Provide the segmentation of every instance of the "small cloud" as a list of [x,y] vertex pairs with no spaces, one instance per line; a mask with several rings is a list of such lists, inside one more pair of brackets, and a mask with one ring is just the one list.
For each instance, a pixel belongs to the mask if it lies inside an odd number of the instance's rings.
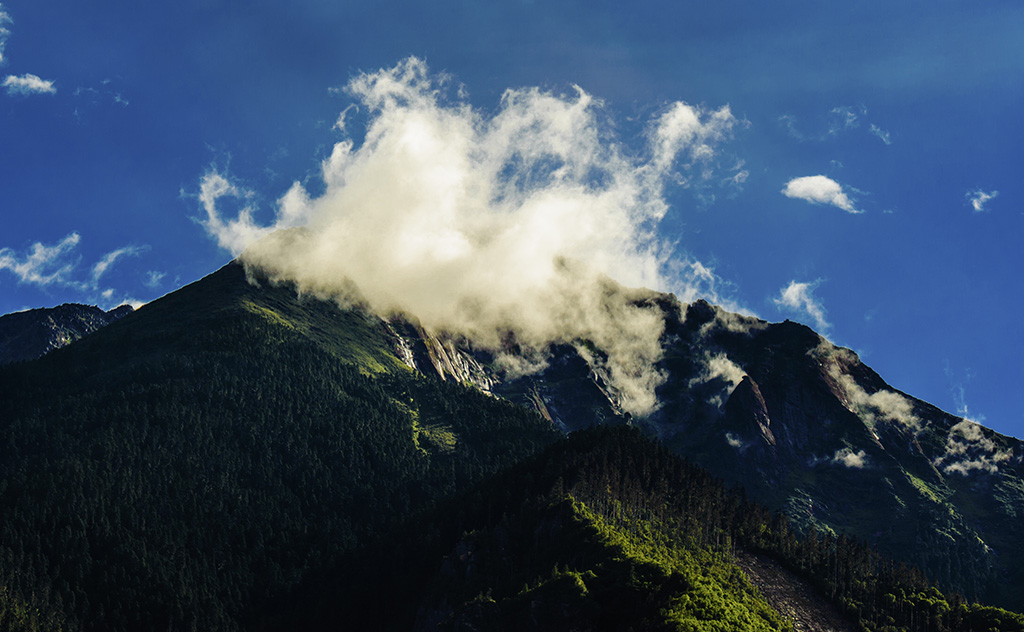
[[868,459],[864,450],[860,450],[854,453],[851,448],[847,447],[837,451],[832,458],[832,463],[839,464],[852,469],[863,469],[867,464]]
[[947,474],[954,473],[967,476],[974,470],[992,474],[998,473],[1000,464],[1010,461],[1013,457],[1012,447],[999,446],[993,439],[994,432],[969,419],[964,419],[950,428],[947,438],[945,453],[933,460],[933,464]]
[[874,124],[870,124],[870,129],[871,133],[877,137],[886,145],[891,145],[891,134],[887,131],[883,130],[878,126]]
[[53,94],[57,91],[52,80],[44,80],[37,76],[32,74],[27,73],[21,76],[8,75],[2,84],[6,89],[9,94],[29,95],[32,94]]
[[868,110],[864,107],[839,106],[834,108],[830,111],[830,120],[827,136],[835,136],[841,131],[848,129],[859,127],[859,116],[866,115]]
[[921,421],[915,414],[913,402],[898,392],[882,389],[870,393],[850,374],[850,369],[860,364],[856,354],[848,349],[837,347],[823,340],[817,347],[809,352],[810,356],[814,357],[825,371],[834,388],[834,392],[847,409],[861,418],[874,434],[878,422],[891,422],[902,428],[915,433],[921,429]]
[[825,309],[813,295],[813,291],[820,282],[808,283],[799,283],[794,280],[780,292],[780,296],[772,300],[778,307],[808,315],[819,329],[828,329],[830,325],[825,318]]
[[147,272],[144,284],[147,287],[154,289],[160,286],[167,273],[152,270]]
[[1000,191],[994,190],[990,192],[985,192],[980,189],[973,191],[969,191],[966,196],[975,212],[983,212],[987,210],[985,206],[987,202],[998,196],[999,192]]
[[91,276],[93,284],[98,283],[99,279],[104,275],[117,259],[123,256],[134,256],[145,250],[145,247],[130,246],[117,249],[106,254],[93,266]]
[[862,212],[856,209],[848,196],[844,193],[840,184],[823,175],[815,175],[795,178],[789,181],[781,192],[789,198],[800,199],[816,204],[827,204],[835,206],[850,213],[855,214]]

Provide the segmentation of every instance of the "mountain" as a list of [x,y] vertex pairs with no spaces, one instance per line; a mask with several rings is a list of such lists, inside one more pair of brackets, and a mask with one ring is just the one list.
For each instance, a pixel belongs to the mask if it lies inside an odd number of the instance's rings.
[[134,310],[130,305],[123,305],[106,312],[95,306],[68,303],[52,308],[34,309],[0,316],[0,365],[37,358],[52,350],[65,346],[100,328],[114,322]]
[[[598,347],[571,339],[551,347],[543,369],[527,375],[458,336],[427,331],[411,317],[380,318],[358,308],[303,294],[233,263],[69,345],[33,361],[0,368],[0,629],[132,630],[137,629],[469,629],[524,629],[786,629],[786,625],[737,568],[737,551],[762,554],[809,582],[863,629],[911,629],[1024,629],[1014,614],[969,603],[975,599],[1019,608],[1019,587],[1020,446],[1016,441],[940,411],[891,388],[852,354],[796,323],[771,324],[656,293],[630,291],[631,300],[664,319],[658,408],[648,416],[630,416]],[[969,597],[942,596],[923,575],[874,553],[874,547],[921,566],[930,578]],[[515,356],[519,348],[511,338],[500,353]]]
[[396,329],[411,364],[428,373],[475,383],[479,388],[532,408],[566,432],[598,424],[634,424],[672,449],[786,514],[803,531],[849,535],[876,545],[883,551],[918,566],[945,588],[1009,607],[1024,609],[1024,468],[1024,446],[1020,441],[948,413],[891,387],[850,350],[836,346],[804,325],[788,321],[775,324],[727,312],[702,301],[683,306],[671,296],[649,293],[636,299],[636,304],[657,313],[664,322],[663,355],[657,366],[664,378],[656,393],[661,406],[647,417],[633,419],[622,410],[611,380],[581,342],[553,346],[546,368],[535,374],[510,379],[494,368],[490,353],[477,351],[468,342],[409,329]]

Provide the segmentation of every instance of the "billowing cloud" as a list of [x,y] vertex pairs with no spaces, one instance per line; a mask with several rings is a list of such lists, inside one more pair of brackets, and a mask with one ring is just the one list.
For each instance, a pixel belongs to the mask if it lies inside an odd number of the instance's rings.
[[1,85],[7,90],[8,94],[18,94],[22,95],[39,94],[53,94],[57,91],[52,80],[44,80],[33,74],[27,73],[21,76],[8,75]]
[[782,191],[785,196],[796,199],[801,199],[816,204],[826,204],[835,206],[850,213],[860,213],[849,198],[843,191],[841,185],[835,181],[823,175],[796,177],[788,182]]
[[983,212],[987,210],[985,206],[987,202],[998,196],[999,192],[995,190],[988,192],[986,192],[980,189],[968,192],[966,196],[975,212]]
[[[347,138],[337,143],[322,165],[324,192],[316,198],[297,182],[278,200],[274,222],[258,224],[245,192],[214,170],[203,179],[199,198],[206,215],[202,222],[220,245],[277,279],[296,281],[301,290],[363,302],[380,314],[409,313],[429,328],[465,335],[479,345],[499,351],[510,335],[523,347],[541,350],[553,342],[590,341],[603,352],[591,357],[596,370],[605,374],[624,411],[646,415],[657,406],[654,389],[665,378],[652,366],[661,356],[662,315],[642,303],[643,293],[623,290],[618,284],[691,294],[694,284],[714,284],[714,274],[697,261],[674,262],[655,229],[668,208],[662,193],[667,181],[690,187],[717,181],[717,149],[737,123],[727,106],[713,111],[679,102],[664,109],[646,126],[646,151],[639,157],[625,152],[599,114],[602,104],[578,86],[567,96],[532,88],[506,90],[494,112],[479,112],[460,96],[450,97],[449,79],[431,75],[423,61],[410,57],[392,68],[357,75],[344,89],[369,118],[361,145]],[[225,219],[218,206],[227,198],[242,207],[235,218]]]
[[826,312],[823,306],[813,295],[814,290],[820,282],[799,282],[792,280],[788,286],[782,289],[778,298],[773,299],[774,304],[781,308],[808,316],[813,320],[816,327],[820,329],[827,329],[831,326],[826,319]]
[[968,419],[964,419],[950,428],[947,437],[945,453],[935,459],[932,463],[946,473],[954,473],[966,476],[974,471],[997,473],[1000,464],[1011,460],[1013,456],[1012,448],[998,446],[992,437],[993,433],[974,421]]

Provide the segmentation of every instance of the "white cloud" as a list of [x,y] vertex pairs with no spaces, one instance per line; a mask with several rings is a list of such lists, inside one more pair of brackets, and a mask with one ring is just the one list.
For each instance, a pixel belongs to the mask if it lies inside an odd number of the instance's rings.
[[51,80],[44,80],[35,75],[27,73],[21,76],[8,75],[1,85],[6,88],[8,94],[19,94],[23,95],[36,94],[53,94],[57,92],[56,88]]
[[56,286],[73,290],[82,294],[84,300],[114,305],[116,291],[111,288],[101,288],[99,282],[117,260],[123,256],[134,256],[146,250],[147,246],[128,246],[106,253],[89,269],[88,276],[82,281],[83,274],[78,270],[82,258],[74,252],[82,239],[77,232],[72,232],[55,244],[47,245],[40,242],[34,243],[26,253],[20,254],[10,248],[0,248],[0,270],[8,270],[17,277],[19,283],[33,284],[42,287]]
[[986,203],[998,196],[999,192],[995,190],[989,192],[985,192],[980,189],[968,192],[966,196],[975,212],[983,212],[987,210],[985,207]]
[[844,193],[840,184],[824,175],[796,177],[788,182],[782,192],[785,196],[796,199],[801,199],[816,204],[829,204],[854,214],[862,212],[856,209],[848,196]]
[[727,386],[727,391],[731,392],[742,380],[746,374],[744,370],[722,353],[714,354],[706,352],[703,359],[703,366],[701,374],[691,379],[689,383],[691,387],[699,383],[705,383],[717,379],[722,379]]
[[134,256],[145,250],[145,248],[136,246],[127,246],[107,253],[92,268],[91,276],[93,284],[96,284],[119,257],[126,256]]
[[2,4],[0,4],[0,64],[3,64],[5,60],[4,55],[4,51],[10,32],[6,25],[13,22],[12,18],[10,16],[3,8]]
[[0,248],[0,270],[7,269],[17,276],[20,283],[28,283],[44,286],[54,283],[66,283],[71,272],[78,263],[69,261],[67,256],[80,242],[80,234],[73,232],[54,245],[48,246],[38,242],[32,245],[29,253],[20,257],[10,248]]
[[868,464],[868,459],[864,450],[859,450],[855,453],[849,446],[835,452],[831,463],[839,464],[852,469],[862,469]]
[[826,320],[824,308],[813,295],[814,290],[821,281],[799,283],[794,280],[790,282],[788,286],[782,289],[779,297],[772,301],[781,308],[804,314],[810,317],[819,329],[827,329],[831,326]]
[[911,400],[894,391],[882,389],[869,393],[850,374],[849,369],[860,364],[859,358],[851,351],[823,341],[808,353],[818,360],[826,378],[831,382],[833,390],[847,409],[860,417],[873,432],[879,421],[894,422],[916,433],[921,429],[922,422],[914,412],[914,406]]
[[991,437],[992,431],[969,419],[963,419],[952,427],[947,435],[946,452],[934,460],[933,464],[947,473],[957,473],[965,476],[976,470],[995,474],[999,469],[999,464],[1010,461],[1013,456],[1012,448],[1000,448]]
[[877,137],[886,145],[891,145],[891,134],[887,131],[883,130],[878,126],[874,124],[870,124],[870,129],[871,133]]
[[[668,208],[662,192],[667,181],[687,185],[711,181],[719,144],[727,139],[737,122],[727,107],[709,110],[677,102],[648,124],[646,152],[639,156],[625,152],[599,113],[602,104],[577,86],[566,96],[531,88],[507,90],[493,112],[476,111],[461,95],[449,96],[450,78],[431,75],[423,61],[410,57],[392,68],[357,75],[345,89],[367,118],[364,141],[342,140],[321,165],[325,191],[316,198],[297,182],[278,201],[274,222],[256,223],[249,196],[215,171],[203,177],[199,199],[205,212],[204,225],[223,247],[278,278],[296,281],[302,290],[352,299],[353,282],[361,300],[380,313],[413,313],[427,328],[453,331],[500,353],[503,338],[511,332],[522,347],[542,350],[552,343],[588,340],[605,352],[592,358],[628,413],[647,414],[657,406],[654,390],[664,379],[654,365],[661,356],[662,314],[635,301],[644,294],[620,289],[610,282],[687,293],[716,284],[714,273],[696,261],[672,262],[670,247],[657,236],[656,227]],[[225,218],[218,207],[225,200],[245,205],[235,218]]]

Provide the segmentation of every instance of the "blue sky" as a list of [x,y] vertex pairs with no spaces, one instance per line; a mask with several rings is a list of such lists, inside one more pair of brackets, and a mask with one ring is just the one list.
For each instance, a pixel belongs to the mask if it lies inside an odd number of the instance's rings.
[[596,100],[603,131],[629,152],[640,153],[651,122],[681,100],[706,116],[728,105],[733,124],[715,144],[707,178],[687,175],[663,193],[669,208],[656,227],[679,261],[699,262],[714,275],[713,298],[770,320],[797,319],[856,351],[894,387],[1018,437],[1024,435],[1024,369],[1018,357],[1024,341],[1018,320],[1024,306],[1022,153],[1024,85],[1024,6],[1017,2],[868,2],[842,7],[816,2],[621,3],[521,2],[354,3],[312,0],[290,2],[205,0],[157,3],[1,0],[0,10],[0,313],[67,302],[113,305],[151,300],[215,270],[232,256],[211,236],[200,197],[203,179],[216,172],[232,182],[262,225],[272,222],[276,201],[298,180],[313,196],[321,189],[320,164],[345,137],[359,144],[369,108],[349,108],[344,131],[335,122],[356,99],[345,88],[353,78],[418,57],[434,75],[448,74],[455,93],[484,117],[497,112],[506,89],[532,87],[571,99],[577,85]]

